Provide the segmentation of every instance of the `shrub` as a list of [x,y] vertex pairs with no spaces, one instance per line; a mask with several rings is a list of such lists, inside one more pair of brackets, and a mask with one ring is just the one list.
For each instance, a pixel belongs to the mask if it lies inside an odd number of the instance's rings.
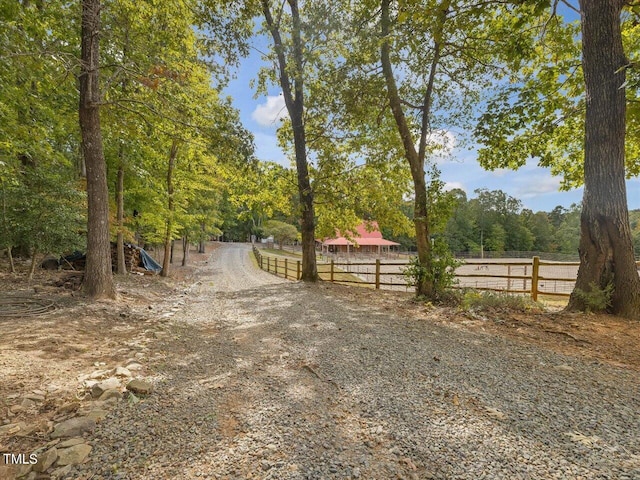
[[586,291],[576,288],[574,293],[583,304],[586,312],[602,312],[608,309],[611,305],[611,299],[613,291],[613,283],[611,282],[607,284],[604,288],[600,288],[595,282],[590,282],[590,291]]
[[533,311],[540,311],[543,309],[542,305],[525,296],[515,295],[500,292],[469,290],[464,293],[461,304],[461,308],[466,311],[473,311],[480,312],[502,310],[521,312],[525,313]]

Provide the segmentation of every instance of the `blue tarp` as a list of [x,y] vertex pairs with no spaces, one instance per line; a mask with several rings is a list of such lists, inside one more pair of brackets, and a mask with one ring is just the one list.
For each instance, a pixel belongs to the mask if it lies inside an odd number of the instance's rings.
[[152,271],[156,273],[162,271],[162,266],[155,261],[145,250],[139,247],[135,246],[133,247],[136,248],[140,251],[140,254],[142,265],[146,270]]

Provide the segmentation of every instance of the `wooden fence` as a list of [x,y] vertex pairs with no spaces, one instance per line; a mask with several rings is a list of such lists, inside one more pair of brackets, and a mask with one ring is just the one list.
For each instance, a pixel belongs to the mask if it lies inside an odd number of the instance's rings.
[[[544,261],[535,256],[529,261],[502,259],[504,261],[468,260],[455,270],[458,284],[455,288],[470,288],[481,290],[530,295],[533,300],[537,301],[540,295],[564,297],[569,297],[575,283],[579,262]],[[343,284],[352,284],[378,289],[408,290],[411,286],[402,272],[408,265],[408,261],[383,261],[377,259],[369,262],[342,262],[332,261],[318,264],[318,273],[323,280]],[[280,257],[263,255],[255,246],[253,251],[261,269],[287,279],[297,280],[301,279],[301,261]]]

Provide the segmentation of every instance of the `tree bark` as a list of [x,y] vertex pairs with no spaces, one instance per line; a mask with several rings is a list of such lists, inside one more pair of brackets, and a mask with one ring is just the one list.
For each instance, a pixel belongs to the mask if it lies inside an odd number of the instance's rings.
[[[289,64],[285,55],[285,48],[280,34],[279,27],[272,16],[268,0],[262,0],[261,3],[266,22],[274,40],[274,44],[279,66],[279,79],[286,105],[291,121],[294,139],[294,146],[296,162],[298,191],[301,209],[302,263],[301,280],[309,282],[314,282],[318,280],[315,244],[315,228],[314,195],[309,176],[304,115],[303,47],[301,33],[301,22],[297,0],[286,0],[290,7],[292,19],[293,65]],[[292,80],[289,73],[291,69],[294,73]]]
[[13,250],[13,248],[10,244],[7,248],[7,250],[10,266],[10,273],[15,274],[16,272],[15,267],[12,250]]
[[[434,58],[432,63],[427,87],[422,108],[422,119],[419,151],[416,151],[414,140],[403,110],[402,103],[395,79],[390,56],[390,29],[391,25],[390,12],[390,0],[381,0],[381,28],[382,32],[381,55],[381,62],[386,85],[389,104],[401,138],[405,153],[405,157],[409,163],[414,185],[414,220],[418,260],[421,268],[428,272],[432,270],[432,256],[430,238],[430,223],[428,211],[428,198],[425,175],[425,168],[426,138],[429,132],[429,120],[434,80],[439,59],[440,44],[437,38]],[[416,295],[433,298],[436,292],[434,283],[429,276],[421,276],[416,282]]]
[[117,268],[116,270],[118,275],[125,275],[127,271],[124,252],[124,234],[123,230],[124,226],[124,181],[123,148],[121,145],[119,154],[120,158],[120,162],[117,174],[116,194],[117,216],[117,239],[116,246]]
[[640,318],[640,280],[635,264],[629,219],[625,180],[625,130],[626,126],[625,67],[628,63],[625,57],[622,42],[620,19],[623,0],[580,0],[581,13],[583,68],[586,91],[585,146],[585,183],[581,218],[580,263],[576,284],[567,308],[571,310],[585,310],[588,306],[578,291],[589,292],[594,288],[605,289],[609,284],[613,284],[613,292],[608,312],[631,318]]
[[199,242],[199,246],[198,253],[203,254],[205,253],[206,247],[206,241],[205,236],[206,230],[206,226],[204,221],[202,221],[201,224],[201,238]]
[[34,248],[31,253],[31,261],[29,270],[28,275],[28,284],[32,281],[35,271],[37,260],[37,258],[38,252],[36,248]]
[[169,158],[166,181],[167,185],[168,201],[168,217],[166,223],[164,250],[163,267],[161,272],[161,276],[166,277],[169,275],[170,265],[172,259],[173,247],[172,236],[174,208],[174,198],[173,173],[175,168],[175,164],[178,152],[178,144],[175,139],[172,143]]
[[87,257],[83,288],[85,293],[91,298],[115,298],[116,294],[112,276],[111,253],[109,227],[109,201],[105,160],[103,150],[99,112],[100,97],[99,84],[99,62],[100,0],[82,0],[81,57],[81,70],[79,78],[80,89],[79,104],[79,119],[82,142],[82,151],[86,166],[87,178],[88,223],[87,232]]
[[182,264],[181,264],[183,267],[187,265],[188,258],[189,254],[189,240],[188,236],[185,235],[182,240],[183,246],[183,253]]

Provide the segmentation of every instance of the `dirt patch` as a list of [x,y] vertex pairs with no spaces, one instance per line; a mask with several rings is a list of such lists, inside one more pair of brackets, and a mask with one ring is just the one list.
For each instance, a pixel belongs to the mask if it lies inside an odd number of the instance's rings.
[[[86,395],[78,378],[98,370],[108,370],[135,360],[143,364],[153,354],[151,346],[156,340],[165,337],[170,319],[171,305],[181,293],[196,280],[198,269],[205,266],[216,244],[208,246],[206,255],[192,251],[188,266],[173,265],[170,278],[135,274],[115,278],[119,297],[116,301],[88,302],[80,292],[65,288],[63,279],[69,276],[69,272],[38,270],[30,284],[25,280],[29,262],[17,262],[18,274],[7,274],[8,265],[0,261],[0,289],[4,298],[12,297],[12,304],[3,310],[0,303],[0,426],[23,423],[27,426],[15,435],[0,435],[0,453],[30,452],[45,443],[53,425],[53,419],[68,407],[82,401]],[[53,305],[44,311],[41,305]],[[26,397],[33,397],[36,401],[27,401]]]

